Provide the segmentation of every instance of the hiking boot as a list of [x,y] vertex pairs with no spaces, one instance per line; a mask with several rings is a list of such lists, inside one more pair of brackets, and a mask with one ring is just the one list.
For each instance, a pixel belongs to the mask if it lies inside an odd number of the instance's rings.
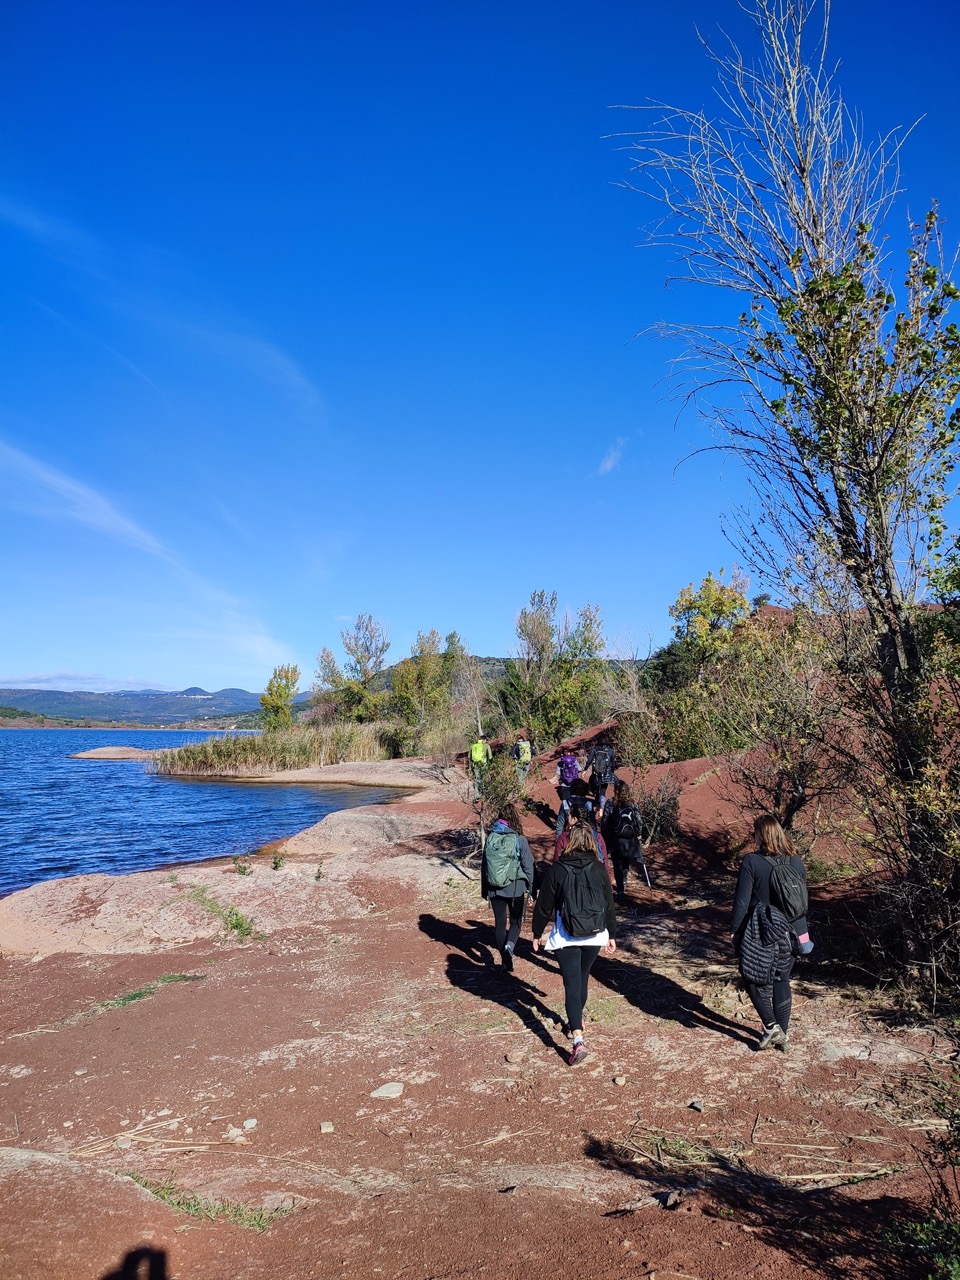
[[568,1066],[573,1067],[580,1065],[588,1056],[588,1051],[585,1043],[581,1040],[575,1040],[568,1058]]
[[790,1047],[790,1042],[789,1033],[781,1031],[781,1040],[776,1044],[776,1048],[783,1053],[787,1053]]
[[504,948],[501,952],[502,966],[506,972],[513,972],[514,968],[513,954],[508,948]]
[[779,1047],[788,1040],[785,1034],[779,1026],[775,1024],[770,1028],[765,1027],[763,1033],[757,1046],[757,1051],[763,1051],[773,1047]]

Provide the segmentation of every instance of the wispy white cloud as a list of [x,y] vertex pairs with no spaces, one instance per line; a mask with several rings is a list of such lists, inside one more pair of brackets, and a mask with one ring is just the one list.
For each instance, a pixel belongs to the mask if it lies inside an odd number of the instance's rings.
[[[245,327],[210,319],[210,306],[200,307],[187,296],[194,288],[170,254],[145,248],[113,249],[65,219],[50,216],[25,202],[0,195],[0,220],[32,240],[53,258],[98,281],[96,301],[166,332],[189,348],[239,367],[289,400],[301,412],[312,415],[322,410],[322,397],[313,382],[293,357],[269,341],[244,331]],[[172,305],[158,301],[159,294],[169,295],[169,281],[179,273],[181,297]],[[108,348],[137,374],[151,381],[141,370],[114,348]]]
[[141,691],[145,690],[176,691],[174,686],[139,676],[110,677],[99,673],[89,673],[66,671],[18,676],[0,675],[0,689],[47,689],[61,691],[107,692],[125,690]]
[[68,319],[55,309],[36,299],[30,297],[29,301],[38,309],[48,315],[69,331],[76,334],[91,344],[104,350],[136,376],[150,386],[162,399],[166,401],[166,397],[156,382],[135,363],[115,347],[83,327]]
[[291,660],[288,648],[267,633],[261,624],[249,616],[242,601],[234,595],[192,571],[147,530],[124,515],[105,497],[95,490],[0,440],[0,476],[7,475],[17,484],[0,486],[0,499],[43,518],[74,523],[93,529],[108,538],[158,559],[200,599],[213,620],[212,625],[194,633],[197,639],[225,646],[237,657],[263,664]]
[[609,474],[620,464],[627,441],[625,437],[618,437],[609,448],[600,463],[597,474],[601,476]]
[[323,409],[321,394],[294,359],[270,342],[226,327],[200,325],[174,317],[151,317],[154,323],[166,327],[173,335],[202,353],[210,354],[255,376],[278,391],[305,413],[315,413]]
[[19,506],[28,505],[34,513],[49,518],[69,521],[94,529],[108,537],[172,564],[176,561],[165,546],[149,532],[123,514],[105,497],[97,491],[0,440],[0,474],[6,474],[18,483],[18,489],[7,489],[8,499],[12,496]]
[[66,220],[48,215],[28,204],[0,194],[0,219],[55,253],[59,257],[65,256],[77,266],[85,266],[93,263],[100,255],[100,247],[96,239]]

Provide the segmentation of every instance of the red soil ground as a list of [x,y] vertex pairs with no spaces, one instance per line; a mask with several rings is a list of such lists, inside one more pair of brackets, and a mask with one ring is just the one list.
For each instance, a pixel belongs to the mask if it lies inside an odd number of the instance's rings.
[[[597,964],[588,1011],[589,1060],[576,1071],[565,1066],[557,966],[522,942],[513,976],[493,964],[491,915],[460,855],[472,817],[462,785],[390,807],[409,834],[390,843],[350,843],[364,829],[338,814],[337,840],[316,830],[290,842],[287,873],[302,872],[324,910],[244,944],[211,938],[143,950],[6,956],[0,981],[0,1273],[8,1280],[60,1280],[395,1277],[412,1280],[580,1277],[664,1279],[902,1276],[880,1237],[894,1219],[915,1213],[927,1191],[917,1158],[936,1125],[935,1080],[947,1072],[954,1045],[928,1029],[894,1027],[864,991],[840,983],[831,967],[807,966],[796,983],[794,1044],[789,1054],[754,1052],[756,1017],[739,991],[725,934],[734,874],[724,858],[728,830],[738,820],[713,785],[708,764],[693,762],[681,769],[684,840],[651,855],[652,890],[633,879],[614,958]],[[137,1184],[130,1175],[214,1200],[281,1212],[265,1230],[189,1216]],[[227,902],[240,883],[230,864],[208,867]],[[531,816],[527,831],[536,852],[549,845],[548,827]],[[397,1099],[370,1096],[387,1081],[404,1085]],[[266,886],[272,874],[265,858],[247,879]],[[553,789],[541,782],[533,793],[550,804]],[[325,874],[313,881],[319,847]],[[157,984],[174,973],[194,980]]]

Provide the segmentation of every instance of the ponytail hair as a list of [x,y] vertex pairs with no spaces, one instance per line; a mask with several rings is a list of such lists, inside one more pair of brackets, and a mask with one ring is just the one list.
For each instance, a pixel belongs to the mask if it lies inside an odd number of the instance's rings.
[[777,819],[770,815],[762,815],[754,821],[754,835],[763,854],[770,857],[789,856],[794,852],[790,839]]

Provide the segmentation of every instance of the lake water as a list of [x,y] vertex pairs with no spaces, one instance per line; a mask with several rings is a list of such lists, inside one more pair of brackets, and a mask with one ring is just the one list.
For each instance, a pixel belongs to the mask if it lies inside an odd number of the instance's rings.
[[44,879],[95,872],[116,874],[219,856],[245,853],[304,829],[335,810],[386,801],[399,794],[395,789],[311,784],[261,784],[183,780],[154,776],[138,761],[74,760],[71,754],[103,746],[167,747],[208,738],[210,733],[179,731],[44,730],[0,729],[0,896]]

